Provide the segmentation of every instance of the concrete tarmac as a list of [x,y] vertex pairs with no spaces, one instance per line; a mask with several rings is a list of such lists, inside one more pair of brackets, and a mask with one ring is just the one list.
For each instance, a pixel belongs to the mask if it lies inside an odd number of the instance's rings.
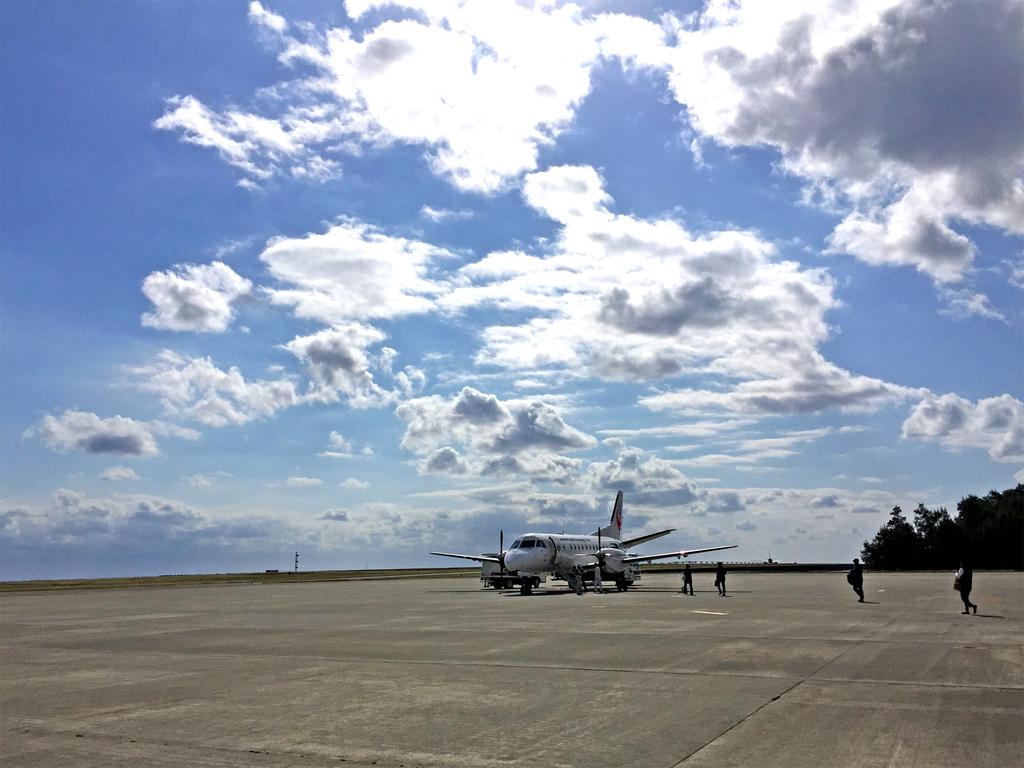
[[483,589],[471,578],[236,586],[89,590],[0,595],[0,762],[6,766],[328,766],[577,766],[821,768],[893,766],[1003,768],[1024,765],[1024,575],[977,573],[972,599],[980,605],[978,616],[964,616],[949,574],[865,574],[866,604],[858,604],[842,573],[778,574],[733,573],[728,578],[729,596],[718,597],[709,574],[695,576],[696,596],[682,596],[678,575],[646,575],[637,590],[599,595],[542,590],[529,597]]

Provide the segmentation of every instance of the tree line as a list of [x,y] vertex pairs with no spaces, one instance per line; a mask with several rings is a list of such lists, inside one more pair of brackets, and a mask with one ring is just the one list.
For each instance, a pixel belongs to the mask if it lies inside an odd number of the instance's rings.
[[1015,488],[1000,492],[992,491],[982,498],[971,494],[957,504],[957,516],[952,518],[944,507],[932,510],[920,503],[913,514],[913,524],[909,521],[899,506],[894,507],[887,522],[882,526],[871,541],[865,541],[861,555],[866,565],[876,568],[890,570],[913,569],[955,569],[960,562],[965,560],[977,569],[1024,569],[1024,484],[1018,484]]

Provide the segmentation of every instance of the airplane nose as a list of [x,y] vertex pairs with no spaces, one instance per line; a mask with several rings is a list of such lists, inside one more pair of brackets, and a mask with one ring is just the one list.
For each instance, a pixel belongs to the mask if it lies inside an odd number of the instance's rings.
[[516,552],[509,551],[504,555],[505,569],[511,571],[518,571],[521,563],[521,555]]

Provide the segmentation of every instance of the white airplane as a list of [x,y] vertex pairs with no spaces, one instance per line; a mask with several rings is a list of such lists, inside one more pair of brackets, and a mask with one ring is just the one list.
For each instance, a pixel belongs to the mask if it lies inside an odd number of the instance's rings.
[[549,574],[567,581],[572,588],[581,591],[585,570],[601,569],[602,577],[615,582],[617,591],[626,591],[632,580],[629,573],[631,564],[669,558],[684,558],[690,555],[734,548],[739,545],[729,545],[698,549],[682,550],[646,555],[636,555],[628,552],[628,548],[674,533],[674,528],[629,539],[621,539],[623,492],[618,491],[613,508],[610,524],[589,535],[527,533],[515,539],[508,550],[503,549],[503,534],[498,556],[435,552],[429,554],[471,560],[482,563],[494,563],[499,565],[502,573],[509,571],[520,577],[520,593],[527,596]]

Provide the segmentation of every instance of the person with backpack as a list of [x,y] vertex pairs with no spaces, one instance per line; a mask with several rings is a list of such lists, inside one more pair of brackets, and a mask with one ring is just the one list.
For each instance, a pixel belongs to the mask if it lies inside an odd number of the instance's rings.
[[863,588],[863,574],[862,567],[858,558],[853,558],[853,568],[847,573],[847,580],[859,598],[858,602],[865,602]]

